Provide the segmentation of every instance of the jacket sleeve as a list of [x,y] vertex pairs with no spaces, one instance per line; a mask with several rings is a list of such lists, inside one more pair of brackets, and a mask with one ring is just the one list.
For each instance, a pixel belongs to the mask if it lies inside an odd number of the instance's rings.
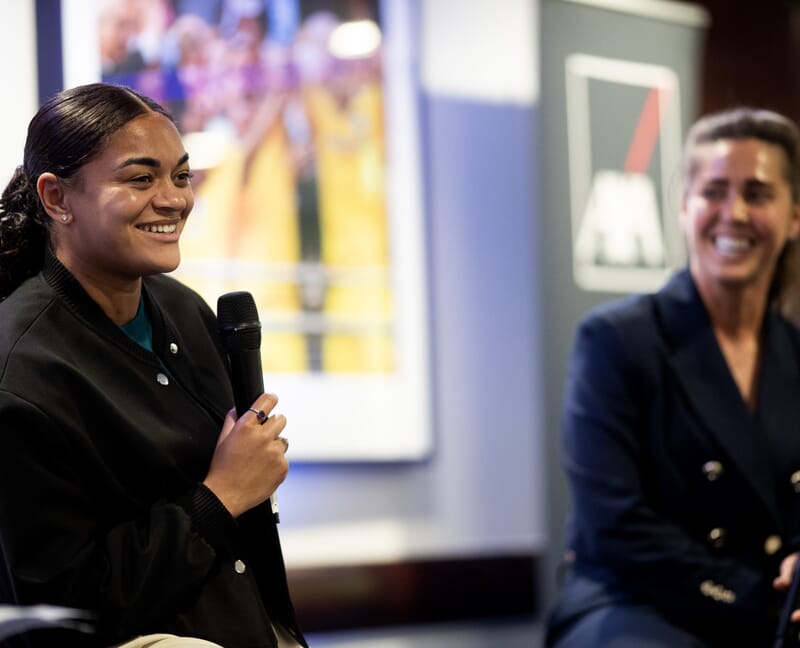
[[106,520],[107,515],[97,510],[96,497],[86,476],[98,465],[88,466],[84,450],[78,451],[60,433],[58,424],[33,405],[6,391],[0,391],[0,492],[0,525],[21,603],[47,603],[97,611],[101,624],[97,633],[107,639],[125,638],[149,630],[162,616],[173,614],[195,595],[220,555],[228,552],[227,538],[232,537],[236,523],[216,497],[201,484],[194,485],[174,501],[162,500],[140,508],[139,514],[122,522]]
[[609,319],[593,315],[579,327],[568,372],[564,424],[565,465],[572,492],[572,539],[576,557],[576,566],[610,576],[625,589],[666,608],[700,618],[747,622],[761,615],[773,596],[769,579],[749,566],[716,556],[658,509],[651,489],[645,441],[648,434],[648,402],[658,381],[644,369],[647,355],[656,350],[640,348]]

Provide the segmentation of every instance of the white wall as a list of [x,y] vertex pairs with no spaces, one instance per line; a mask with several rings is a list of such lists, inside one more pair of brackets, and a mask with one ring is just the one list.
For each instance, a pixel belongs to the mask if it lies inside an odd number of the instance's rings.
[[4,188],[15,168],[21,163],[27,124],[35,111],[38,103],[36,77],[35,21],[34,0],[15,0],[4,2],[0,14],[0,77],[3,89],[2,106],[2,114],[0,121],[0,185]]
[[437,96],[470,100],[485,103],[532,105],[537,101],[539,89],[538,38],[538,0],[493,0],[490,4],[483,0],[421,0],[421,19],[422,31],[421,82],[426,91]]

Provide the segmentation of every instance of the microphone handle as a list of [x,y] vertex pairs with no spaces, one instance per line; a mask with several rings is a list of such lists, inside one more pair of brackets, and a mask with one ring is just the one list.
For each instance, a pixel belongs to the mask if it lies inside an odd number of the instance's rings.
[[233,351],[228,354],[231,367],[231,378],[237,416],[242,416],[251,406],[258,396],[264,392],[263,378],[259,350],[245,350]]
[[781,612],[775,638],[774,648],[785,648],[790,640],[792,629],[795,624],[791,620],[791,615],[794,610],[798,609],[800,590],[800,556],[794,566],[791,583],[784,602]]
[[[258,396],[264,392],[263,375],[259,349],[247,349],[249,350],[231,351],[228,355],[231,366],[231,376],[237,417],[242,416],[251,406]],[[270,506],[273,519],[277,525],[280,521],[277,491],[270,496]]]

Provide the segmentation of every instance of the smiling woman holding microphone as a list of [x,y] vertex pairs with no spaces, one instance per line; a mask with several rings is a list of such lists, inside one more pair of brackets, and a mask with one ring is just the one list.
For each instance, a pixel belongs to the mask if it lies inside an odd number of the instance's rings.
[[227,361],[219,340],[215,315],[197,294],[165,275],[180,263],[179,239],[193,205],[189,159],[173,121],[161,106],[128,88],[95,83],[59,93],[44,104],[29,125],[24,160],[2,195],[0,224],[0,528],[20,604],[44,603],[88,610],[95,616],[96,634],[33,632],[28,639],[33,646],[181,646],[269,647],[306,645],[293,614],[277,532],[267,500],[287,475],[285,417],[274,413],[277,397],[264,393],[237,419]]

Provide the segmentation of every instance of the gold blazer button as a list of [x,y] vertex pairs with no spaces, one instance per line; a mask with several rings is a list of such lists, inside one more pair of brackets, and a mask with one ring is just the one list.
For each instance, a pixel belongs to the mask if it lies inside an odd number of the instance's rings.
[[764,545],[764,550],[767,555],[773,555],[781,549],[782,545],[782,539],[777,535],[771,535],[766,538]]

